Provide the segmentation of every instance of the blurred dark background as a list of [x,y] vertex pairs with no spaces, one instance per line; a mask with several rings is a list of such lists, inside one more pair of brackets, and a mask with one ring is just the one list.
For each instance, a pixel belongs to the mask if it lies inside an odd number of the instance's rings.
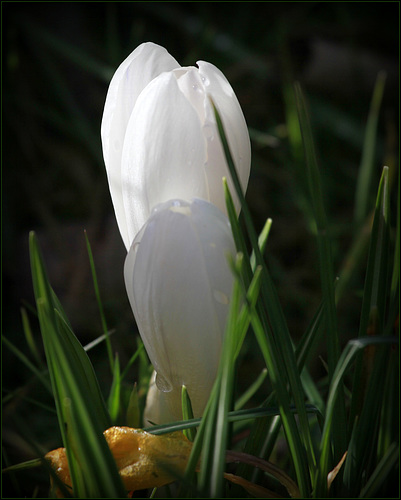
[[[2,2],[3,67],[2,226],[3,334],[29,357],[21,322],[20,308],[33,306],[27,235],[33,229],[38,235],[52,284],[61,301],[81,342],[85,345],[103,333],[96,303],[83,231],[86,230],[92,246],[108,327],[116,331],[111,340],[123,367],[136,348],[134,320],[126,297],[122,273],[125,251],[115,220],[101,153],[100,124],[107,87],[115,69],[136,46],[147,40],[163,46],[183,65],[194,65],[199,58],[213,63],[223,71],[237,94],[250,130],[253,162],[247,198],[259,231],[267,217],[274,219],[266,256],[294,339],[301,336],[321,300],[315,242],[303,209],[299,173],[303,168],[288,135],[289,120],[284,93],[295,80],[301,83],[309,103],[329,221],[332,229],[334,261],[338,272],[352,240],[355,191],[371,97],[378,73],[385,70],[387,76],[382,106],[379,117],[372,203],[383,165],[390,165],[393,179],[397,179],[399,67],[399,2],[264,2],[200,2],[24,3]],[[28,425],[33,438],[46,450],[59,445],[56,416],[26,402],[21,395],[40,398],[40,385],[32,379],[30,371],[3,346],[3,388],[7,403],[2,410],[7,461],[14,463],[36,456],[21,436],[20,417]],[[360,303],[358,291],[363,285],[363,272],[354,276],[353,287],[339,306],[341,335],[344,342],[357,334]],[[243,357],[240,379],[245,388],[263,365],[254,355],[251,340]],[[99,380],[108,380],[105,346],[101,345],[90,351]],[[28,480],[18,490],[28,496],[35,494]],[[34,315],[30,313],[32,328],[42,348]]]

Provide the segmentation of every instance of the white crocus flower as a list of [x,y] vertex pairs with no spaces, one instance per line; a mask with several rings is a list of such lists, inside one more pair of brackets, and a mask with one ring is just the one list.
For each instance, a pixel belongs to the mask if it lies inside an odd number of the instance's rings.
[[127,256],[124,271],[125,281],[128,295],[144,345],[157,374],[155,384],[149,394],[147,411],[145,417],[150,421],[161,423],[181,418],[181,404],[180,397],[182,384],[186,386],[191,400],[195,416],[201,416],[216,377],[230,300],[233,277],[227,261],[227,254],[235,255],[235,247],[228,219],[217,207],[203,200],[196,199],[191,202],[172,200],[157,206],[144,226],[135,238]]
[[152,43],[144,43],[134,50],[117,70],[111,81],[105,104],[101,131],[104,157],[112,199],[120,232],[127,250],[138,232],[147,220],[154,206],[172,199],[181,199],[189,201],[195,197],[210,201],[222,211],[226,211],[221,177],[227,177],[238,213],[241,208],[232,185],[209,97],[213,99],[221,117],[236,167],[244,190],[248,182],[250,167],[250,142],[246,124],[242,111],[232,88],[222,72],[211,64],[203,61],[197,63],[198,67],[181,67],[165,49]]

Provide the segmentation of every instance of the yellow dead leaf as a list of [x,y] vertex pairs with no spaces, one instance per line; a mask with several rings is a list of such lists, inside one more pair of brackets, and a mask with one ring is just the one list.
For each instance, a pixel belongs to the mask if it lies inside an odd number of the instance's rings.
[[[113,427],[103,432],[116,463],[121,477],[127,491],[131,491],[162,486],[173,481],[184,474],[186,466],[193,444],[187,440],[183,434],[179,432],[163,435],[153,435],[138,429],[126,427]],[[59,448],[46,454],[45,458],[50,461],[58,476],[66,486],[71,487],[71,482],[65,448]]]

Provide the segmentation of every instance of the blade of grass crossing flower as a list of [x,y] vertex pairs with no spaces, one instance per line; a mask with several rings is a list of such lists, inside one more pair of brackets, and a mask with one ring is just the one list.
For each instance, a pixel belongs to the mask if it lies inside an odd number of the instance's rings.
[[[216,431],[210,490],[212,498],[218,498],[222,496],[223,490],[224,472],[228,433],[228,415],[232,401],[234,381],[234,372],[235,354],[238,344],[238,318],[240,305],[241,291],[241,286],[237,279],[234,284],[234,289],[232,294],[227,326],[223,345],[221,378],[220,391],[216,419]],[[240,271],[243,255],[239,254],[237,258],[237,267]]]
[[[256,408],[255,408],[230,411],[227,417],[229,422],[239,422],[254,419],[261,419],[265,417],[273,417],[281,415],[278,407],[269,405],[267,408],[261,406]],[[201,427],[204,420],[205,415],[201,418],[196,418],[185,421],[179,421],[160,425],[156,425],[143,429],[145,431],[156,435],[160,435],[173,432],[187,428]],[[321,417],[320,411],[312,405],[306,405],[307,413],[312,416],[315,415]],[[290,411],[295,414],[296,410],[294,406],[291,406]],[[206,412],[209,407],[207,405]]]
[[[247,245],[245,241],[244,235],[241,229],[240,225],[234,205],[232,197],[227,184],[227,180],[223,177],[223,186],[225,194],[225,199],[227,210],[228,215],[230,222],[233,236],[237,251],[241,253],[245,256],[249,255],[248,254]],[[250,282],[252,274],[250,264],[248,263],[248,259],[244,259],[243,268],[247,282]]]
[[[302,483],[301,491],[304,495],[308,494],[310,481],[309,475],[305,471],[305,465],[314,470],[316,463],[305,406],[303,390],[298,370],[297,370],[293,348],[284,315],[272,280],[262,257],[249,209],[246,203],[219,114],[212,101],[220,137],[235,189],[241,203],[242,211],[249,238],[255,255],[257,264],[262,266],[262,275],[261,296],[263,307],[258,305],[258,312],[265,330],[269,339],[269,348],[282,369],[273,375],[269,372],[269,376],[281,381],[280,386],[285,392],[278,394],[278,398],[282,397],[288,402],[286,387],[288,380],[298,411],[301,433],[295,423],[294,417],[289,413],[289,408],[282,404],[281,408],[287,413],[286,423],[292,419],[294,423],[286,430],[291,434],[286,436],[296,445],[292,450],[297,452],[293,459],[299,463],[298,472],[302,472],[303,477],[297,479]],[[288,379],[283,381],[286,372]],[[279,365],[273,365],[277,369]],[[301,435],[303,443],[301,445]]]
[[[225,333],[217,378],[212,391],[197,437],[202,436],[202,459],[199,477],[199,488],[202,494],[217,498],[222,496],[223,477],[228,430],[228,422],[227,417],[231,401],[232,387],[234,381],[233,374],[233,365],[235,361],[234,352],[237,344],[235,337],[235,324],[233,325],[233,315],[237,315],[241,287],[237,279],[235,279],[231,299],[228,322]],[[198,438],[194,440],[196,446]]]
[[[324,206],[320,175],[317,162],[312,132],[306,102],[300,84],[295,84],[295,92],[301,130],[303,139],[306,161],[306,174],[308,179],[309,193],[315,219],[320,275],[324,309],[324,327],[327,333],[327,344],[329,375],[329,380],[331,380],[340,355],[340,346],[338,330],[334,286],[335,282],[331,248],[328,232],[328,228]],[[335,422],[333,430],[334,460],[338,463],[346,449],[346,418],[344,397],[340,395],[344,389],[339,386],[340,396],[337,400]]]
[[93,255],[87,232],[85,230],[84,234],[88,253],[92,276],[93,283],[97,302],[100,314],[103,331],[105,336],[110,369],[113,374],[114,371],[114,364],[112,348],[105,316],[103,306],[101,299],[100,294],[95,266]]
[[377,126],[379,113],[385,86],[386,75],[384,72],[380,72],[377,77],[374,89],[367,121],[363,149],[356,189],[355,206],[355,221],[356,227],[360,226],[363,222],[368,212],[369,206],[369,200],[372,183],[372,179],[374,172],[375,153],[377,134]]

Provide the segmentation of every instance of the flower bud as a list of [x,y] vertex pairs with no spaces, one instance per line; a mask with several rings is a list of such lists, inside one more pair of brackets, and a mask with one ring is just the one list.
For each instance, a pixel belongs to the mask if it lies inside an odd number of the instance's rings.
[[[221,177],[227,177],[230,190],[234,192],[210,100],[211,96],[219,112],[243,189],[246,190],[250,169],[250,142],[246,124],[242,111],[232,88],[223,74],[212,64],[202,61],[197,62],[198,67],[181,67],[163,48],[152,43],[146,43],[139,46],[118,68],[110,84],[106,100],[102,123],[102,139],[104,159],[117,220],[124,243],[128,250],[134,238],[149,216],[154,206],[172,199],[182,199],[188,201],[196,197],[214,203],[222,212],[226,211]],[[235,194],[234,200],[238,213],[241,207]]]
[[[223,337],[228,313],[233,277],[227,261],[227,254],[235,255],[235,246],[227,217],[213,205],[203,200],[196,199],[191,202],[172,200],[156,207],[145,225],[135,238],[126,259],[124,273],[127,292],[144,345],[157,374],[151,404],[159,407],[156,419],[168,421],[173,417],[181,419],[181,387],[185,384],[191,399],[194,415],[200,417],[206,404],[217,373]],[[160,401],[154,400],[155,390],[164,392]],[[147,420],[153,420],[148,411]]]

